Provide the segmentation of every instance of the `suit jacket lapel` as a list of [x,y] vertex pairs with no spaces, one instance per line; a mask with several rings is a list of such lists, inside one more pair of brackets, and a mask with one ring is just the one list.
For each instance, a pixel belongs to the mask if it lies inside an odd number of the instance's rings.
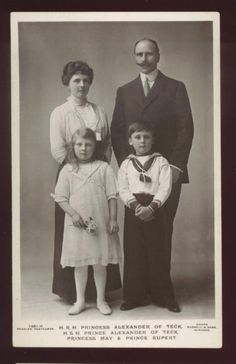
[[158,74],[154,84],[150,91],[148,95],[144,100],[144,108],[146,108],[153,100],[159,98],[161,94],[163,89],[163,74],[159,71],[158,70]]
[[144,95],[143,88],[140,76],[138,76],[132,83],[132,91],[130,95],[131,98],[133,98],[134,102],[138,103],[138,105],[142,108],[143,108],[144,100],[145,96]]
[[142,109],[146,108],[153,100],[155,100],[160,97],[163,92],[164,83],[165,83],[164,77],[165,77],[159,70],[158,73],[156,80],[147,97],[144,96],[144,93],[142,84],[140,76],[137,77],[132,83],[132,90],[130,93],[129,97],[133,99],[133,102],[138,104]]

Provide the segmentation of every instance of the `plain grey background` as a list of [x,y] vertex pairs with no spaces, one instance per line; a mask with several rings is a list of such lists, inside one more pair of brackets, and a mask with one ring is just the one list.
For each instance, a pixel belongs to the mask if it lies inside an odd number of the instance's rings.
[[[213,149],[213,67],[212,40],[212,22],[64,22],[36,22],[32,23],[19,23],[19,44],[20,56],[19,60],[20,80],[20,167],[21,199],[21,246],[22,268],[52,266],[54,223],[54,203],[50,196],[53,191],[58,166],[50,154],[49,133],[49,115],[55,107],[63,103],[68,95],[68,90],[61,82],[62,67],[69,61],[80,59],[86,61],[94,69],[95,77],[87,99],[103,106],[106,109],[110,123],[114,106],[117,88],[136,77],[138,73],[133,54],[133,45],[138,39],[146,37],[155,39],[159,43],[161,57],[159,67],[162,72],[170,77],[183,81],[187,88],[192,109],[195,130],[194,139],[189,161],[190,184],[183,186],[180,203],[175,222],[172,257],[173,264],[178,263],[186,277],[194,271],[196,276],[200,273],[207,276],[211,274],[214,260],[214,194],[213,186],[214,178],[213,164],[214,160]],[[119,202],[119,222],[121,230],[123,229],[123,206]],[[112,165],[117,172],[117,165],[113,155]]]

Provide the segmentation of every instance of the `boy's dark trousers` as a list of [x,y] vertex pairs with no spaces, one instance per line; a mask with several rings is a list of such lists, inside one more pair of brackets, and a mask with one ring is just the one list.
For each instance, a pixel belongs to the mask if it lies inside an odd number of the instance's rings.
[[159,208],[154,219],[148,222],[144,222],[135,216],[135,212],[126,207],[125,212],[124,237],[124,275],[123,290],[124,300],[127,301],[140,303],[148,298],[157,303],[166,303],[174,301],[174,294],[169,270],[167,238],[167,228],[164,208]]

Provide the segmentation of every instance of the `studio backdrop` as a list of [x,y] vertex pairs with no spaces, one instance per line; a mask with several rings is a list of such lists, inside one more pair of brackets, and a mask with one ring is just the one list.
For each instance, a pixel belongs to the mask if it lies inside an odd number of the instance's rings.
[[[190,184],[184,185],[175,223],[172,256],[173,270],[182,270],[182,276],[192,275],[210,277],[214,269],[214,174],[213,135],[214,131],[213,120],[213,69],[212,22],[195,22],[31,22],[23,22],[19,24],[20,124],[20,158],[21,268],[38,267],[52,267],[53,253],[54,218],[54,203],[49,194],[54,191],[56,174],[58,166],[51,156],[49,138],[49,117],[53,109],[64,102],[68,96],[68,90],[61,82],[62,67],[69,61],[82,60],[86,62],[93,68],[95,77],[87,99],[103,106],[107,112],[110,125],[114,106],[117,88],[135,78],[138,73],[133,54],[134,43],[141,38],[153,38],[159,43],[161,57],[159,64],[160,70],[169,77],[183,81],[187,88],[192,110],[195,130],[192,150],[190,154],[189,165]],[[119,223],[122,232],[123,226],[123,206],[119,202]],[[113,155],[112,165],[117,173],[117,165]]]

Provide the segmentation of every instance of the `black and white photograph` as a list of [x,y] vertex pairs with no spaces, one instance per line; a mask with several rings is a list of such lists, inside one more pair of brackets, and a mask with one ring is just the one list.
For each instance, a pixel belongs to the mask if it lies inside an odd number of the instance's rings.
[[222,346],[221,227],[220,98],[220,15],[215,12],[185,12],[69,13],[11,13],[12,174],[13,238],[13,347],[106,347],[201,348],[218,348]]

